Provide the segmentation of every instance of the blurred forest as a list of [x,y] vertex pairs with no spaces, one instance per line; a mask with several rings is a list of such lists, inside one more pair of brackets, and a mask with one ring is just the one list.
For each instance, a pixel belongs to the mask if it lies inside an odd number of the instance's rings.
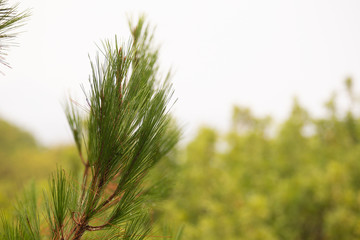
[[[210,127],[203,127],[199,129],[196,137],[183,147],[179,147],[155,168],[151,178],[153,182],[160,182],[161,195],[154,205],[155,209],[152,213],[152,219],[157,228],[184,226],[183,239],[216,239],[273,240],[278,239],[311,240],[360,239],[360,117],[356,114],[357,98],[353,92],[352,79],[347,79],[345,84],[350,104],[347,109],[338,109],[338,102],[335,95],[325,104],[327,114],[320,118],[312,117],[295,99],[291,113],[286,120],[276,127],[276,131],[270,117],[258,118],[248,108],[233,107],[232,120],[228,131],[224,133]],[[30,134],[2,120],[0,126],[0,209],[12,214],[10,202],[14,200],[16,194],[31,180],[41,186],[47,182],[49,173],[56,169],[56,165],[61,165],[74,174],[74,182],[82,167],[74,146],[63,146],[48,148],[39,145]]]

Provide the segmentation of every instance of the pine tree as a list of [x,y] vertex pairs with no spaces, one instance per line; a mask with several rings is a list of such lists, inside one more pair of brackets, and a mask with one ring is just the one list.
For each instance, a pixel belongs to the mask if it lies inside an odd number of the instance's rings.
[[[115,43],[104,41],[102,54],[104,59],[102,64],[99,56],[91,63],[90,90],[85,94],[87,106],[80,108],[72,102],[67,105],[66,114],[84,170],[81,181],[76,181],[61,168],[51,176],[49,190],[44,192],[44,202],[45,214],[41,214],[38,204],[39,199],[34,188],[24,195],[24,199],[17,204],[17,215],[14,221],[2,217],[2,228],[1,239],[44,239],[65,240],[92,239],[96,236],[106,239],[145,239],[151,228],[147,203],[153,191],[146,181],[146,177],[153,166],[171,150],[179,140],[180,131],[173,123],[168,107],[173,93],[169,80],[169,73],[162,83],[158,81],[160,77],[158,61],[158,49],[154,48],[152,30],[142,16],[135,26],[130,24],[132,39],[128,45],[120,45],[115,36]],[[81,110],[86,108],[86,114]],[[42,227],[45,223],[48,227]]]
[[29,11],[25,11],[21,12],[18,11],[18,5],[8,6],[8,0],[0,0],[0,64],[10,67],[9,66],[5,59],[6,53],[9,47],[14,45],[13,40],[19,34],[13,30],[15,30],[23,25],[25,19],[29,18]]

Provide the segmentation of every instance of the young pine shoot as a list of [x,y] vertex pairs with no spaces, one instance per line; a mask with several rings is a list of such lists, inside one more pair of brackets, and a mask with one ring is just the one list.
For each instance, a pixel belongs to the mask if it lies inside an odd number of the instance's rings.
[[[100,63],[99,56],[91,65],[90,88],[86,96],[88,105],[86,114],[74,104],[69,104],[66,113],[79,155],[84,167],[81,181],[77,181],[68,176],[61,168],[51,177],[49,191],[45,193],[45,211],[42,215],[27,208],[23,211],[19,211],[19,217],[16,223],[9,222],[4,216],[2,222],[4,231],[0,239],[39,239],[70,240],[103,238],[104,239],[143,239],[147,237],[151,228],[148,213],[147,203],[150,191],[144,187],[145,178],[153,166],[171,150],[178,141],[180,133],[178,128],[173,124],[169,111],[169,106],[173,92],[167,78],[160,84],[159,80],[158,51],[152,44],[153,37],[149,25],[145,24],[144,18],[140,18],[136,25],[131,27],[132,39],[128,45],[118,45],[116,38],[114,46],[107,40],[103,45],[104,62]],[[45,224],[40,224],[38,219],[44,219]]]

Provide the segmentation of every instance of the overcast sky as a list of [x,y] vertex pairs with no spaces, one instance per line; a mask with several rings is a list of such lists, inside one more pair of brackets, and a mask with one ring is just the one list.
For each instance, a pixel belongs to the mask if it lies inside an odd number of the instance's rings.
[[315,114],[319,113],[332,91],[343,88],[343,80],[348,76],[354,77],[355,83],[360,81],[360,1],[343,0],[259,1],[252,0],[246,1],[187,1],[153,0],[135,1],[106,0],[102,1],[80,0],[73,1],[27,0],[21,2],[21,8],[32,8],[32,16],[23,28],[24,32],[17,40],[19,47],[11,49],[8,59],[13,69],[1,69],[6,75],[0,77],[0,116],[23,127],[35,135],[40,142],[48,145],[71,142],[71,137],[61,105],[70,93],[81,101],[82,96],[80,84],[87,84],[90,71],[88,54],[93,57],[97,50],[96,44],[117,34],[121,39],[128,40],[127,14],[136,16],[144,12],[151,23],[157,26],[155,42],[162,44],[161,63],[165,68],[171,66],[175,71],[173,81],[177,99],[175,110],[176,117],[186,128],[185,134],[190,135],[200,124],[207,124],[224,130],[229,124],[232,105],[249,106],[259,116],[270,114],[280,120],[286,117],[291,107],[293,97],[297,95],[302,104]]

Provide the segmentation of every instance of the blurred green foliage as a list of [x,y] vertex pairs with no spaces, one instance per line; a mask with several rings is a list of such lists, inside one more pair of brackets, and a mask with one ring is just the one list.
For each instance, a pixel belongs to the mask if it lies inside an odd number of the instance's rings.
[[[211,239],[281,240],[319,240],[360,239],[360,119],[356,112],[356,100],[351,79],[346,79],[346,88],[350,103],[347,110],[339,111],[335,94],[326,104],[327,114],[320,118],[313,117],[295,100],[289,117],[275,130],[270,117],[263,118],[255,117],[249,109],[234,106],[232,121],[228,132],[224,133],[208,127],[203,127],[198,131],[197,136],[182,149],[178,149],[161,162],[149,177],[158,186],[153,199],[160,200],[152,203],[155,207],[152,218],[158,232],[166,232],[164,225],[176,228],[182,226],[183,239]],[[55,169],[58,163],[70,171],[77,173],[81,167],[74,146],[50,148],[40,147],[30,135],[1,120],[0,125],[0,190],[0,207],[4,209],[9,208],[9,200],[28,179],[33,178],[40,183],[47,180],[49,173]]]
[[0,120],[0,209],[11,209],[11,203],[18,194],[29,181],[34,181],[40,184],[46,184],[48,180],[50,173],[56,169],[56,165],[62,165],[70,172],[76,174],[79,170],[81,166],[81,162],[77,159],[78,157],[76,150],[74,146],[59,146],[51,148],[47,148],[40,146],[30,134],[3,120]]
[[161,204],[162,219],[176,226],[185,222],[184,239],[242,239],[246,240],[273,239],[315,240],[360,239],[360,117],[355,114],[356,104],[351,79],[346,79],[346,87],[350,103],[348,109],[343,111],[336,110],[338,105],[335,96],[326,104],[327,114],[321,118],[314,118],[295,100],[289,116],[275,131],[269,117],[261,118],[255,117],[248,108],[234,107],[231,128],[224,134],[212,128],[204,127],[199,130],[197,135],[180,154],[176,171],[176,184],[170,197]]

